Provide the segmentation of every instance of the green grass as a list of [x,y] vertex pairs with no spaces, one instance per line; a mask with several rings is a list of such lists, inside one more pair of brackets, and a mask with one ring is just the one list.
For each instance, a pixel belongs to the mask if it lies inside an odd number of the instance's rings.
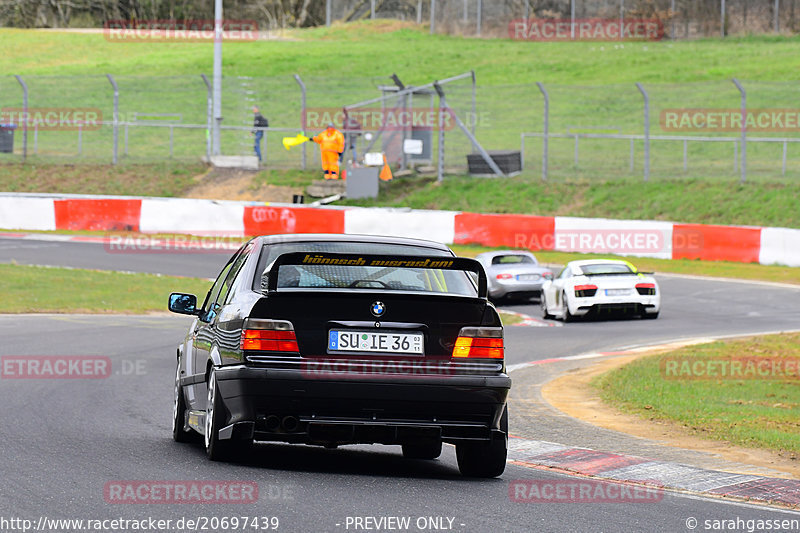
[[[247,126],[250,121],[248,93],[259,104],[273,127],[299,128],[299,89],[292,75],[298,73],[307,81],[309,106],[336,108],[379,95],[375,85],[389,83],[388,75],[395,73],[407,84],[418,85],[474,69],[479,80],[477,137],[489,149],[517,149],[520,145],[520,133],[542,130],[541,96],[533,82],[542,81],[551,89],[551,132],[599,128],[627,133],[642,133],[642,99],[633,82],[643,82],[651,93],[653,134],[663,133],[657,123],[661,109],[680,107],[738,107],[740,96],[730,80],[733,76],[745,81],[752,107],[795,107],[795,83],[800,62],[800,37],[769,36],[670,42],[629,43],[565,42],[539,43],[428,34],[424,27],[390,21],[368,21],[288,33],[291,40],[226,43],[223,56],[225,125]],[[6,73],[24,75],[31,89],[31,106],[74,106],[99,108],[106,119],[111,119],[111,89],[105,74],[112,73],[119,83],[121,112],[180,113],[184,124],[205,124],[206,90],[199,75],[212,71],[212,43],[111,43],[101,35],[0,29],[0,64]],[[634,169],[628,169],[628,141],[581,140],[579,164],[574,165],[572,139],[551,140],[551,179],[641,176],[643,144],[636,142]],[[690,143],[688,169],[683,171],[681,146],[675,142],[652,141],[652,179],[695,177],[735,180],[731,143]],[[168,128],[130,128],[127,160],[140,161],[170,157]],[[781,179],[779,143],[767,146],[751,144],[748,156],[751,179]],[[39,132],[39,150],[43,157],[75,159],[77,150],[76,132]],[[174,130],[174,158],[197,160],[206,151],[204,130]],[[82,158],[110,159],[111,127],[84,133]],[[299,166],[299,151],[284,152],[279,143],[284,133],[268,133],[270,164],[285,168]],[[463,168],[471,144],[456,130],[447,137],[447,167]],[[468,81],[447,85],[449,102],[464,120],[471,107]],[[224,153],[246,153],[251,140],[247,132],[224,131],[222,138]],[[525,175],[536,177],[539,171],[538,140],[527,139],[525,151]],[[21,106],[21,92],[15,79],[0,79],[0,90],[8,106]],[[789,145],[787,168],[790,176],[800,171],[800,147]],[[239,76],[254,77],[249,83]]]
[[157,311],[166,312],[168,295],[172,292],[195,293],[200,300],[208,290],[210,282],[202,279],[119,272],[0,264],[0,293],[3,297],[0,301],[0,313],[143,313]]
[[676,422],[700,437],[730,442],[739,445],[785,452],[794,458],[800,450],[800,390],[796,376],[786,379],[683,379],[667,378],[664,365],[679,358],[691,358],[690,363],[695,360],[726,359],[739,357],[768,358],[785,361],[793,360],[796,366],[800,357],[800,334],[795,333],[724,342],[718,342],[685,348],[665,354],[643,358],[596,378],[593,383],[605,401],[624,411],[634,413],[648,419]]
[[800,227],[800,183],[753,183],[739,184],[697,179],[684,181],[649,182],[629,180],[592,181],[586,180],[546,183],[534,178],[481,179],[458,177],[449,178],[439,185],[427,178],[399,178],[384,187],[376,200],[349,200],[347,204],[365,206],[390,206],[492,213],[505,213],[675,221],[689,223],[750,225]]
[[0,163],[0,190],[12,192],[33,192],[79,194],[115,195],[171,197],[179,196],[196,183],[192,178],[205,172],[206,166],[199,163],[191,164],[172,162],[162,162],[145,165],[139,164],[128,164],[119,166],[96,164],[59,165],[48,163]]
[[[463,70],[475,69],[481,82],[490,85],[521,84],[534,82],[599,84],[645,82],[680,82],[739,79],[784,81],[796,77],[800,61],[798,53],[799,37],[749,37],[670,42],[626,43],[621,47],[613,43],[575,42],[532,43],[500,39],[476,39],[445,35],[428,35],[426,28],[389,21],[365,22],[290,32],[288,41],[230,42],[225,44],[223,66],[226,76],[288,76],[293,74],[340,77],[363,77],[375,71],[375,58],[379,57],[386,76],[395,72],[410,84],[426,82]],[[58,33],[2,29],[0,68],[5,72],[24,75],[103,75],[109,72],[120,75],[172,76],[212,71],[212,43],[112,42],[97,34]]]
[[508,326],[520,323],[524,320],[515,314],[510,313],[500,310],[498,310],[501,320],[501,321],[504,326]]

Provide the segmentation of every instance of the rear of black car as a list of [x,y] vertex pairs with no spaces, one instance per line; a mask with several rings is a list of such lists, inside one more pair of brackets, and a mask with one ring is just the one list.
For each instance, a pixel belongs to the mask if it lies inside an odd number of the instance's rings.
[[231,439],[295,442],[330,446],[357,443],[400,444],[406,457],[432,459],[440,455],[442,442],[455,444],[462,473],[476,476],[497,476],[504,470],[507,442],[506,398],[511,385],[504,366],[503,330],[497,313],[486,297],[486,279],[481,265],[473,260],[453,257],[448,250],[421,255],[418,248],[393,247],[390,255],[383,246],[362,246],[349,253],[318,251],[313,248],[270,256],[257,283],[263,295],[252,308],[241,329],[241,364],[218,367],[215,373],[219,391],[229,417],[227,425]]

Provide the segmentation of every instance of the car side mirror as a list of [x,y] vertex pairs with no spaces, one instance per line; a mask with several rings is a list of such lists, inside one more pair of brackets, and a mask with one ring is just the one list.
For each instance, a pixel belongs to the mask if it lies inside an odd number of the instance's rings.
[[192,294],[176,293],[171,293],[169,297],[168,309],[172,312],[180,314],[193,315],[198,315],[199,313],[197,306],[197,300],[196,296]]

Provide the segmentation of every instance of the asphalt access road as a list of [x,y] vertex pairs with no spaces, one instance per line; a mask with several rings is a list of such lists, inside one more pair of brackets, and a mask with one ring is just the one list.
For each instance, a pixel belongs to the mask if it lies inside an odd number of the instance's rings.
[[[73,518],[77,519],[152,518],[176,521],[183,517],[265,516],[280,518],[279,531],[356,531],[347,517],[411,517],[411,526],[405,531],[434,531],[433,527],[416,527],[429,517],[452,518],[451,531],[582,531],[657,531],[672,532],[689,531],[685,524],[718,519],[767,520],[800,518],[796,513],[669,493],[659,501],[631,503],[573,503],[541,504],[513,501],[509,496],[509,485],[516,480],[532,480],[538,483],[576,482],[568,476],[510,465],[501,479],[485,480],[464,479],[458,474],[453,449],[447,445],[439,461],[405,461],[396,446],[351,446],[333,450],[304,446],[262,444],[248,460],[232,464],[209,462],[199,445],[173,443],[170,433],[175,346],[188,324],[186,317],[168,316],[127,317],[123,316],[0,316],[0,356],[93,355],[111,358],[111,376],[99,379],[0,379],[0,426],[2,433],[0,519]],[[106,483],[131,480],[232,480],[258,483],[259,501],[249,504],[176,504],[132,505],[107,503],[103,495]],[[545,328],[508,328],[511,339],[523,331],[542,333]],[[550,328],[568,338],[576,335],[568,328]]]

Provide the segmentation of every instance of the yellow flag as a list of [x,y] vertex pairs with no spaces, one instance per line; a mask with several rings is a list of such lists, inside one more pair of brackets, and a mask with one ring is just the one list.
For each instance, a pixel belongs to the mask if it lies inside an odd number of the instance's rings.
[[283,137],[282,142],[286,150],[289,150],[291,147],[299,145],[310,140],[310,138],[305,136],[299,133],[296,137]]

